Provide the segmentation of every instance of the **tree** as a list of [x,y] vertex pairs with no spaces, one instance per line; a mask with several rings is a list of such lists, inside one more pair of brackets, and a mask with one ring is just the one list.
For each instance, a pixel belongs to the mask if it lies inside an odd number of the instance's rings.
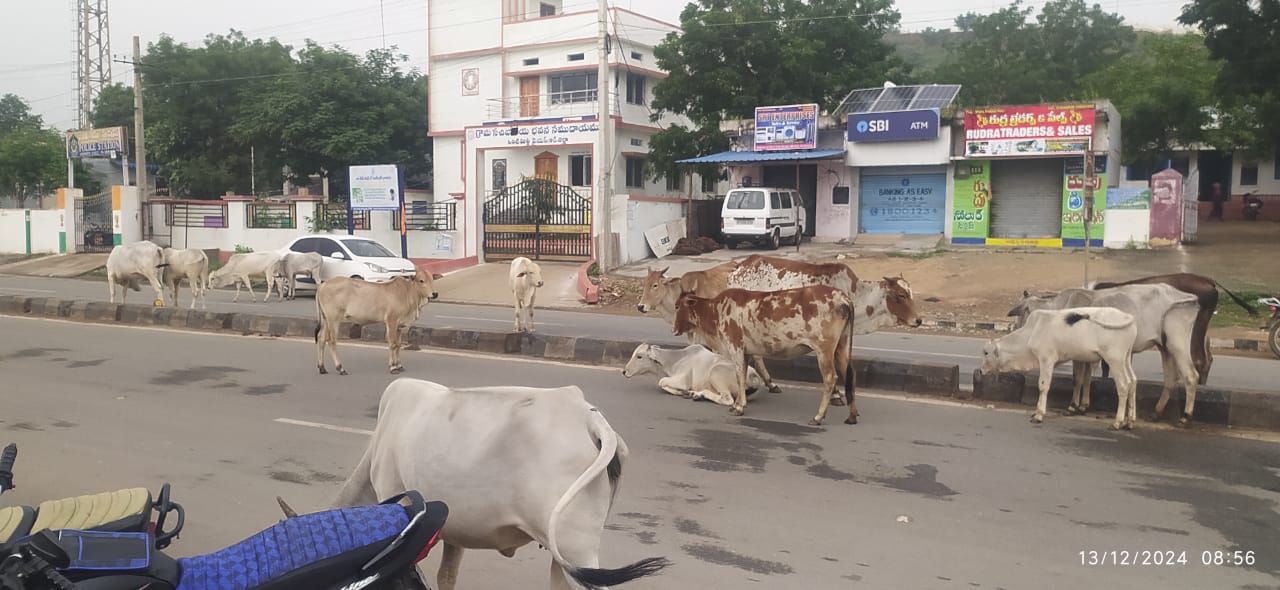
[[103,88],[99,93],[94,102],[94,108],[91,114],[91,123],[94,128],[126,127],[126,136],[132,137],[134,133],[134,93],[132,87],[117,83]]
[[1184,6],[1179,21],[1183,24],[1196,27],[1204,34],[1205,44],[1211,57],[1222,61],[1216,76],[1215,84],[1231,134],[1238,143],[1230,148],[1239,148],[1247,152],[1262,152],[1280,146],[1280,89],[1276,84],[1280,77],[1280,8],[1274,0],[1247,2],[1240,0],[1194,0]]
[[1211,136],[1209,110],[1215,106],[1213,87],[1217,64],[1211,59],[1201,36],[1194,33],[1145,33],[1140,36],[1135,51],[1125,58],[1085,77],[1082,82],[1087,98],[1109,98],[1121,113],[1123,128],[1123,153],[1126,164],[1157,161],[1168,157],[1175,148],[1214,140]]
[[652,137],[649,155],[650,172],[657,178],[682,173],[675,160],[699,155],[700,148],[723,147],[725,140],[718,127],[725,118],[750,118],[757,106],[815,102],[828,109],[854,88],[880,85],[889,76],[903,77],[909,71],[882,37],[895,29],[900,17],[889,0],[700,0],[687,6],[681,14],[682,33],[670,33],[654,50],[656,62],[669,75],[655,86],[652,119],[659,122],[667,114],[688,116],[694,128],[674,124]]
[[40,129],[43,124],[40,116],[32,114],[26,101],[14,94],[6,94],[0,98],[0,134],[4,134],[21,129]]

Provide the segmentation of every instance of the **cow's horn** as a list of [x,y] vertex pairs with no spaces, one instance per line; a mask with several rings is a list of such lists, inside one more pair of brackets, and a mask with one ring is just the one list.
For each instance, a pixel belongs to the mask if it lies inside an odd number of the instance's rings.
[[282,497],[277,496],[278,503],[286,517],[287,518],[292,518],[297,516],[297,513],[284,501]]

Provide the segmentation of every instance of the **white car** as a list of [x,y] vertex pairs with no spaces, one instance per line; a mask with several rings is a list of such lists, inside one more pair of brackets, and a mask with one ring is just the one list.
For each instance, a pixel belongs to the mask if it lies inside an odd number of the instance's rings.
[[[352,235],[330,234],[312,234],[295,238],[284,247],[281,252],[289,251],[302,253],[317,252],[324,258],[318,279],[322,281],[339,276],[358,278],[373,282],[387,282],[399,276],[410,277],[415,275],[417,268],[410,260],[399,256],[378,242],[368,238]],[[316,282],[301,275],[296,281],[298,290],[315,290]]]

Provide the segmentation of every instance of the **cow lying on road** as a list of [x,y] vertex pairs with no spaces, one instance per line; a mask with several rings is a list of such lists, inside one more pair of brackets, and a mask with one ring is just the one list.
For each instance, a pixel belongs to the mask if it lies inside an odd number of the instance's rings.
[[[1196,297],[1165,284],[1143,285],[1135,284],[1099,290],[1068,289],[1056,294],[1032,295],[1024,291],[1024,300],[1009,312],[1009,316],[1018,317],[1015,328],[1020,327],[1030,312],[1039,309],[1063,309],[1075,307],[1112,307],[1134,316],[1138,332],[1133,349],[1134,354],[1155,348],[1161,352],[1165,384],[1151,420],[1158,420],[1168,402],[1176,383],[1181,380],[1186,389],[1185,409],[1179,424],[1185,427],[1192,420],[1197,376],[1191,353],[1193,326],[1198,304]],[[1089,402],[1089,389],[1094,363],[1077,363],[1073,366],[1074,388],[1079,390],[1083,405],[1078,407],[1079,412],[1086,412]]]
[[226,264],[210,274],[209,279],[211,287],[217,288],[232,282],[236,282],[236,294],[232,301],[237,302],[240,294],[240,285],[243,284],[250,292],[252,301],[257,301],[250,281],[253,276],[262,276],[268,286],[268,298],[274,279],[272,270],[282,254],[272,251],[241,253],[233,254],[228,260]]
[[385,324],[389,353],[389,369],[392,374],[403,372],[403,366],[400,362],[401,330],[419,317],[421,309],[429,301],[438,298],[438,293],[434,291],[433,281],[443,276],[419,269],[413,278],[397,277],[386,283],[377,283],[346,277],[335,277],[321,284],[317,289],[315,297],[319,320],[315,333],[317,348],[317,364],[320,374],[325,374],[324,353],[326,346],[330,347],[336,371],[341,375],[347,374],[337,353],[338,327],[344,321],[362,324],[379,322]]
[[798,358],[815,351],[823,378],[823,388],[818,411],[809,424],[820,425],[833,398],[837,396],[838,378],[845,380],[845,400],[850,407],[846,424],[856,424],[858,414],[854,400],[854,370],[852,361],[853,311],[851,300],[843,292],[825,285],[763,293],[739,289],[728,289],[711,299],[685,293],[677,300],[673,332],[677,334],[692,334],[696,340],[733,362],[738,370],[731,413],[742,416],[745,412],[746,355],[782,359]]
[[[623,371],[625,377],[630,378],[641,374],[652,373],[660,375],[657,385],[665,392],[695,400],[705,399],[721,405],[732,406],[737,382],[737,368],[732,362],[701,345],[691,345],[681,349],[666,349],[645,343],[638,346]],[[764,384],[757,371],[751,367],[747,368],[747,396],[753,393]]]
[[157,299],[163,306],[164,300],[162,289],[162,269],[166,266],[162,249],[154,243],[145,240],[137,242],[115,246],[109,254],[106,264],[107,279],[111,303],[115,303],[115,292],[117,285],[121,288],[122,302],[126,302],[128,290],[140,291],[137,279],[146,278],[155,290]]
[[534,332],[533,313],[537,289],[543,286],[544,282],[541,273],[540,266],[526,257],[518,257],[512,261],[509,271],[509,284],[514,294],[515,324],[515,331],[520,332]]
[[391,383],[382,394],[375,429],[364,455],[338,494],[335,506],[367,505],[411,489],[430,490],[430,496],[448,503],[450,514],[441,535],[444,547],[437,579],[439,590],[454,590],[464,549],[493,549],[509,557],[526,544],[534,541],[547,548],[552,556],[551,588],[569,590],[569,578],[590,589],[613,586],[656,573],[669,564],[665,558],[650,558],[616,569],[598,568],[601,535],[618,489],[629,449],[598,409],[588,403],[579,387],[539,388],[512,386],[454,389],[430,381],[402,378]]
[[162,281],[172,293],[173,306],[178,306],[178,292],[182,279],[187,279],[192,293],[191,309],[195,309],[196,299],[200,300],[203,309],[207,309],[206,298],[206,293],[209,287],[209,263],[208,258],[204,251],[199,249],[183,249],[179,250],[167,247],[162,250],[165,266],[162,273]]
[[[1037,310],[1029,313],[1023,325],[1009,334],[988,341],[984,346],[981,373],[1039,370],[1039,396],[1036,411],[1030,420],[1034,423],[1042,422],[1047,410],[1047,398],[1055,366],[1066,361],[1092,363],[1104,360],[1112,365],[1116,373],[1115,380],[1119,403],[1113,429],[1131,429],[1136,416],[1136,379],[1131,360],[1138,327],[1134,316],[1111,307],[1080,307],[1057,310]],[[1073,392],[1073,407],[1080,403],[1080,390]]]

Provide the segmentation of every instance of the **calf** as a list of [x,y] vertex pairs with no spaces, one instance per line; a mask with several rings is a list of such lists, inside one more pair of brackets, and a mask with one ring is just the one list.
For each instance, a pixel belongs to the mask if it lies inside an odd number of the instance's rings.
[[202,308],[207,309],[206,299],[205,295],[209,284],[209,260],[204,251],[199,249],[183,249],[163,248],[163,255],[166,265],[163,270],[162,277],[162,282],[170,289],[174,306],[178,306],[178,293],[181,281],[185,278],[189,283],[192,293],[191,309],[195,309],[196,299],[200,300]]
[[856,424],[858,414],[854,400],[854,370],[852,361],[853,311],[851,300],[843,292],[827,286],[813,286],[764,293],[738,289],[727,289],[711,299],[686,293],[677,300],[673,332],[677,334],[692,334],[709,348],[734,362],[739,370],[731,413],[738,416],[745,413],[746,364],[744,355],[783,359],[797,358],[815,352],[823,377],[823,390],[817,413],[810,421],[811,426],[821,424],[841,377],[845,382],[845,400],[850,407],[846,424]]
[[137,278],[147,278],[156,293],[156,300],[164,306],[164,298],[162,290],[162,269],[166,266],[163,250],[156,244],[146,240],[137,242],[115,246],[109,254],[106,264],[107,279],[111,304],[115,302],[114,297],[117,285],[121,288],[122,302],[126,302],[128,290],[140,291]]
[[[1132,366],[1132,352],[1139,328],[1134,316],[1111,307],[1079,307],[1055,310],[1037,310],[1029,313],[1024,324],[1009,334],[988,341],[984,346],[981,373],[1039,370],[1039,396],[1036,410],[1031,419],[1034,424],[1042,422],[1046,411],[1047,397],[1055,366],[1064,361],[1091,363],[1105,360],[1113,367],[1118,398],[1117,414],[1111,429],[1131,429],[1136,416],[1136,375]],[[1079,402],[1077,391],[1073,396],[1073,405]]]
[[[668,393],[696,400],[705,399],[721,405],[732,406],[738,371],[732,362],[701,345],[691,345],[681,349],[665,349],[645,343],[638,346],[623,371],[624,377],[630,378],[641,374],[652,373],[660,375],[657,386]],[[747,396],[753,393],[764,384],[755,368],[747,367]]]
[[433,281],[442,276],[419,269],[413,278],[397,277],[386,283],[377,283],[346,277],[335,277],[321,284],[315,294],[319,322],[314,334],[317,347],[317,365],[320,374],[325,374],[324,353],[326,346],[330,347],[336,371],[341,375],[347,374],[337,353],[338,328],[341,322],[348,321],[360,324],[379,322],[385,324],[389,353],[389,372],[396,375],[404,370],[400,361],[401,329],[418,319],[422,307],[439,296],[433,289]]
[[513,292],[515,303],[515,331],[520,332],[534,332],[533,314],[536,292],[544,283],[539,265],[525,257],[518,257],[512,261],[509,273],[509,285]]
[[288,298],[292,300],[296,295],[296,275],[304,274],[318,284],[321,269],[323,262],[323,258],[319,253],[313,252],[302,253],[289,251],[282,254],[271,270],[270,273],[273,279],[268,286],[267,300],[269,298],[273,283],[279,289],[280,299],[283,300],[285,296],[284,283],[288,285]]
[[236,282],[236,294],[232,302],[238,301],[241,282],[250,291],[252,301],[257,301],[250,281],[251,277],[261,275],[268,284],[268,298],[274,279],[272,270],[281,256],[280,252],[268,251],[262,252],[238,253],[232,255],[224,266],[209,274],[210,286],[217,288],[232,282]]

